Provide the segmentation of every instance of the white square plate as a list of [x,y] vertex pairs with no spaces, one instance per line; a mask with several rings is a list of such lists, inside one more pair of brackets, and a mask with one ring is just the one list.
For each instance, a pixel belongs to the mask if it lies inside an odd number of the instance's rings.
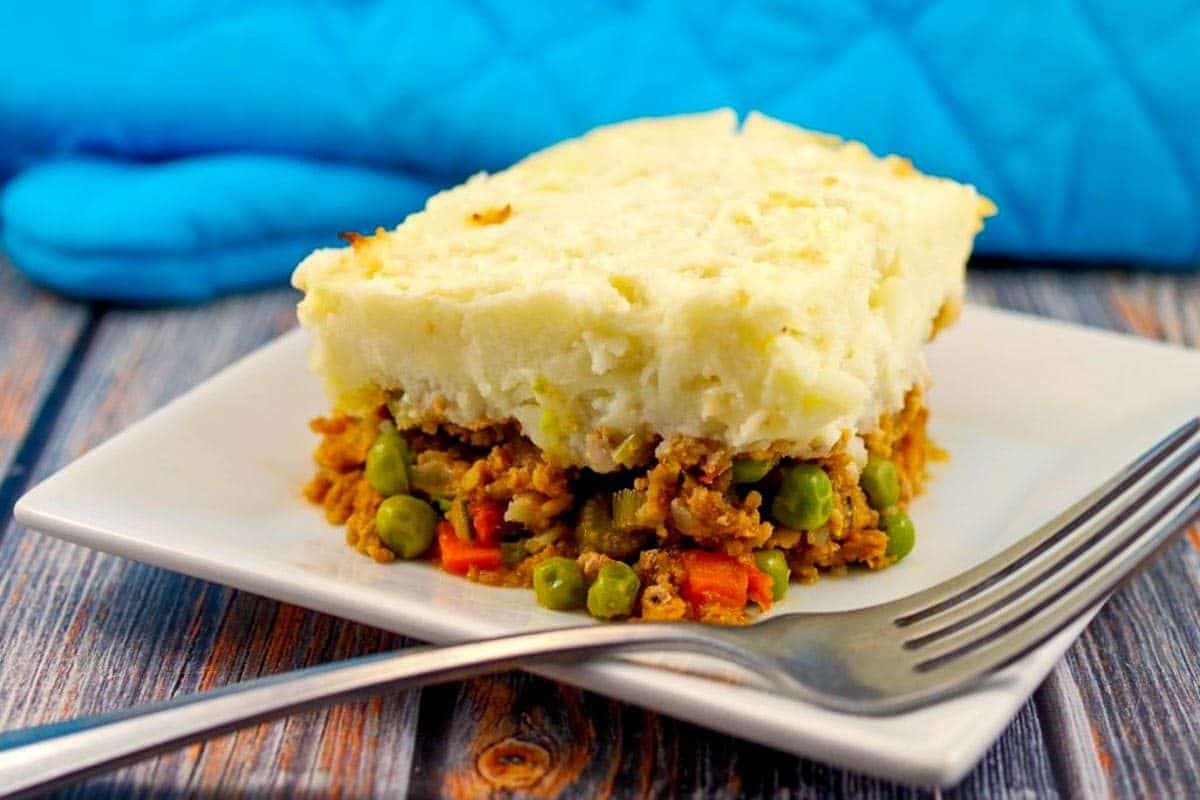
[[[530,592],[478,586],[422,563],[376,564],[353,552],[298,491],[311,473],[314,438],[305,423],[326,410],[326,399],[307,367],[306,334],[296,331],[244,359],[41,483],[18,501],[15,517],[26,525],[77,543],[438,643],[578,623],[585,617],[539,609]],[[931,347],[933,435],[952,455],[912,511],[920,535],[914,553],[892,569],[823,580],[811,587],[794,587],[780,610],[837,610],[883,602],[920,590],[983,561],[1065,507],[1197,411],[1200,353],[972,306],[962,320]],[[841,714],[765,694],[752,677],[700,658],[654,655],[536,670],[541,673],[732,734],[864,772],[917,784],[954,784],[978,761],[1087,622],[1083,621],[969,694],[910,713],[880,719]]]

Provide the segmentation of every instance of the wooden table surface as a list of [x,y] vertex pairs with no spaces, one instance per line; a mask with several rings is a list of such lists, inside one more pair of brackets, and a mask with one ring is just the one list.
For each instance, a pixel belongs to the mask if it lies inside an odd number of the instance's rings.
[[[125,707],[295,668],[402,646],[403,637],[51,539],[12,522],[12,504],[27,487],[294,324],[292,290],[269,290],[190,308],[135,309],[70,302],[33,287],[0,258],[0,679],[0,730]],[[931,791],[881,782],[749,743],[527,674],[512,673],[311,712],[214,740],[89,781],[62,793],[74,797],[274,796],[292,798],[394,796],[630,797],[637,796],[791,797],[838,796],[873,798],[928,796]],[[1113,598],[968,779],[950,797],[1200,797],[1200,533],[1194,528],[1160,561]],[[1200,278],[1105,271],[1035,269],[982,265],[971,270],[973,300],[1200,347]]]

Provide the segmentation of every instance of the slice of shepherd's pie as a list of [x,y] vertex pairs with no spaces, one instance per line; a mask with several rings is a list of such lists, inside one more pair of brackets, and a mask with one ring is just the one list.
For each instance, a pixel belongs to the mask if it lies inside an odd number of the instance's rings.
[[305,294],[298,316],[315,337],[314,365],[327,384],[335,411],[316,421],[318,471],[306,490],[332,523],[346,524],[348,543],[375,559],[433,558],[446,570],[486,583],[534,587],[538,602],[555,609],[586,608],[595,617],[745,622],[748,602],[766,610],[794,580],[813,581],[822,570],[885,566],[909,553],[915,536],[905,506],[921,488],[927,458],[924,344],[958,313],[964,288],[964,264],[992,204],[969,186],[920,174],[902,157],[875,158],[862,146],[751,114],[740,127],[732,111],[629,122],[597,130],[433,197],[395,230],[348,236],[350,248],[318,250],[300,264],[292,280]]

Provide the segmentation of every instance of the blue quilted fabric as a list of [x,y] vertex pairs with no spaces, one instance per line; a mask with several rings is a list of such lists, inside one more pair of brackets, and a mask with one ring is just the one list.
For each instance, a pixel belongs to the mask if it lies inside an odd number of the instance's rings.
[[41,282],[75,294],[139,301],[200,300],[218,293],[282,280],[299,257],[340,230],[394,225],[435,190],[477,170],[499,168],[538,147],[612,120],[725,106],[762,111],[802,125],[864,140],[877,152],[904,152],[922,169],[975,183],[1002,209],[980,238],[979,249],[990,254],[1191,266],[1200,262],[1200,14],[1195,3],[1172,0],[1049,0],[1000,3],[822,0],[794,6],[748,2],[598,2],[564,5],[510,0],[460,0],[438,3],[164,1],[139,3],[43,0],[0,23],[0,212],[4,248],[19,267]]

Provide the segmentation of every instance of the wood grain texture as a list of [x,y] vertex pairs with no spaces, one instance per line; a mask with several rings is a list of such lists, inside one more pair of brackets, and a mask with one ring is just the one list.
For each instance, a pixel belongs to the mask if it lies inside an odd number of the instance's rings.
[[29,441],[19,459],[18,452],[37,420],[37,411],[46,404],[47,395],[70,357],[74,347],[87,328],[87,323],[92,314],[87,308],[61,300],[23,280],[0,253],[0,478],[0,515],[7,515],[16,495],[25,484],[31,464],[25,463],[37,455],[42,434],[39,430],[35,441]]
[[[315,712],[208,742],[64,791],[69,797],[367,797],[372,796],[635,797],[650,796],[907,798],[931,796],[928,791],[889,784],[774,751],[530,675],[511,673]],[[0,520],[6,529],[0,542],[0,726],[7,728],[127,706],[282,670],[406,644],[397,636],[52,540]],[[1115,598],[979,766],[949,797],[1187,796],[1200,788],[1197,759],[1200,550],[1200,533]],[[87,309],[55,301],[88,342],[69,385],[53,387],[74,338],[53,349],[14,418],[27,428],[45,397],[58,391],[61,401],[37,459],[35,475],[47,474],[291,325],[293,294],[279,291],[228,299],[202,308],[150,311],[106,310],[90,336]],[[1195,278],[1009,269],[974,272],[972,296],[998,305],[1195,345],[1200,341],[1200,282]],[[11,281],[18,291],[34,292],[0,269],[0,314]],[[0,381],[30,381],[9,376],[20,367],[0,360]],[[36,303],[8,305],[24,315]]]
[[1053,753],[1052,764],[1060,791],[1067,797],[1074,798],[1102,797],[1109,794],[1107,767],[1093,737],[1091,722],[1070,668],[1064,661],[1060,661],[1053,669],[1034,697],[1044,729],[1044,737]]
[[[753,744],[527,674],[512,673],[423,690],[421,722],[410,785],[416,797],[470,798],[498,794],[514,798],[588,797],[603,798],[668,797],[803,797],[906,798],[930,796],[931,792],[872,779]],[[1035,708],[1029,704],[970,776],[946,797],[1055,797],[1057,788]],[[510,771],[491,768],[491,756],[498,751],[508,756]]]
[[[1200,533],[1194,528],[1161,559],[1112,598],[1037,695],[1038,706],[1046,726],[1060,785],[1076,796],[1095,796],[1101,782],[1105,793],[1121,797],[1185,797],[1200,794]],[[1033,270],[976,273],[971,287],[976,298],[1018,310],[1039,313],[1191,347],[1200,347],[1200,278],[1193,276],[1136,275],[1102,272],[1071,274]],[[1200,413],[1200,390],[1197,386],[1197,409]]]
[[[1093,741],[1101,765],[1107,768],[1113,792],[1120,796],[1161,797],[1195,796],[1200,768],[1200,538],[1195,529],[1145,573],[1115,596],[1088,629],[1066,660],[1089,716]],[[1103,293],[1119,328],[1146,336],[1193,347],[1200,347],[1200,280],[1139,276],[1111,281]],[[1200,412],[1200,390],[1197,386],[1196,408]]]
[[[95,552],[19,529],[9,521],[0,549],[0,718],[6,728],[114,709],[273,672],[398,646],[400,637]],[[314,797],[367,796],[382,772],[391,785],[402,787],[409,767],[405,742],[414,730],[415,698],[398,695],[306,715],[250,730],[133,767],[65,793],[69,796],[129,797],[167,793],[231,796],[247,793]],[[202,308],[162,311],[108,311],[101,320],[35,468],[35,479],[49,473],[293,324],[294,294],[283,291],[228,300]]]

